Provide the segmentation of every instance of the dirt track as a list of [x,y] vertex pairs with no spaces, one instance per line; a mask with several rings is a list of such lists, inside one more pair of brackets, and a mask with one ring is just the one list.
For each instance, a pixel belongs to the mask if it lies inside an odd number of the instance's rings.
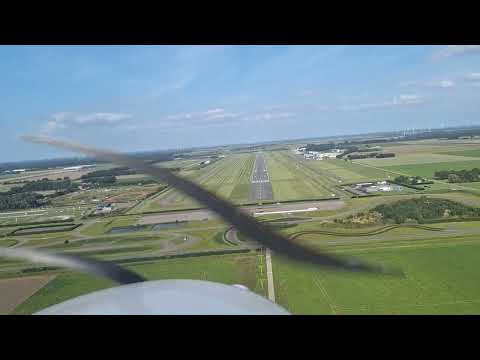
[[47,275],[43,276],[37,276],[16,278],[0,280],[0,315],[9,314],[18,306],[38,291],[56,276],[54,275]]

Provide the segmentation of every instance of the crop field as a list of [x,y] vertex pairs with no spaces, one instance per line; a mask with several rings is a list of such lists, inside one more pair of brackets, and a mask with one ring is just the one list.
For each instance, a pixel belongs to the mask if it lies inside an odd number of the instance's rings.
[[[164,260],[127,267],[151,280],[172,279],[194,279],[212,281],[227,284],[241,284],[264,296],[266,287],[264,261],[260,256],[253,253],[246,254],[214,256],[194,258]],[[60,274],[43,288],[15,309],[14,314],[31,314],[47,307],[74,297],[113,286],[112,282],[80,273],[66,272]]]
[[480,289],[478,285],[480,253],[480,242],[477,237],[466,236],[454,239],[433,240],[429,242],[412,241],[399,244],[395,242],[378,245],[346,245],[330,250],[340,255],[352,255],[369,262],[399,266],[406,274],[406,278],[379,277],[357,274],[335,273],[325,270],[320,270],[309,265],[294,263],[275,255],[273,266],[277,301],[295,314],[480,314]]
[[47,276],[38,276],[13,279],[6,279],[0,280],[0,292],[3,296],[0,296],[0,315],[9,314],[19,305],[52,280],[53,276]]

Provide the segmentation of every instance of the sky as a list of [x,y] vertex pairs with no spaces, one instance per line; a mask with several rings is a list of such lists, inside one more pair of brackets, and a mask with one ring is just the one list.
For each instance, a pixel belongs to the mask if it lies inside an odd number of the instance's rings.
[[369,132],[462,125],[480,125],[480,45],[410,46],[332,46],[102,46],[0,46],[0,149],[0,162],[41,159],[73,155],[44,146],[24,143],[19,137],[24,134],[48,136],[120,151],[134,151],[157,150],[363,133]]

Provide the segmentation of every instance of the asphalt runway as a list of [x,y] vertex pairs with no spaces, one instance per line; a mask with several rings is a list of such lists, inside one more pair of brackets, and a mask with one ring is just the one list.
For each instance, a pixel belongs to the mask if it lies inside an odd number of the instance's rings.
[[[330,211],[342,209],[346,204],[341,200],[318,200],[316,201],[303,201],[294,203],[278,204],[254,205],[241,207],[240,210],[247,214],[252,215],[256,213],[258,217],[262,212],[285,211],[285,212],[292,211],[296,212],[299,210],[315,207],[320,211]],[[177,221],[196,221],[217,219],[219,217],[214,213],[207,209],[174,211],[148,215],[143,216],[139,221],[138,224],[148,224],[169,223]]]
[[267,200],[273,200],[273,193],[271,184],[269,178],[267,166],[266,161],[263,154],[257,154],[256,157],[252,174],[250,192],[250,200],[256,201]]

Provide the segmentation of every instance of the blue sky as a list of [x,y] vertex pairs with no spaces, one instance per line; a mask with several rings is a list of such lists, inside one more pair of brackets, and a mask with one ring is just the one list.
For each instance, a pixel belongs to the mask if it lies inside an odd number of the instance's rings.
[[126,151],[149,150],[263,141],[292,138],[316,137],[410,128],[434,127],[480,123],[480,45],[425,46],[354,46],[0,46],[0,128],[3,136],[0,145],[0,162],[71,155],[37,145],[26,144],[18,138],[23,134],[47,135],[92,145]]

